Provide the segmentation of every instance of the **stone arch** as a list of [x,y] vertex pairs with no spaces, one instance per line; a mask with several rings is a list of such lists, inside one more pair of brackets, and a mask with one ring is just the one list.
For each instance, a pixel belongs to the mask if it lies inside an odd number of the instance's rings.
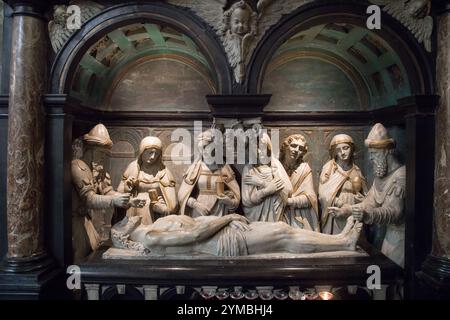
[[151,23],[167,25],[191,39],[199,49],[206,61],[213,71],[217,92],[230,93],[232,89],[232,74],[222,47],[216,38],[215,34],[196,17],[192,14],[177,7],[161,3],[149,3],[141,4],[132,3],[113,6],[106,9],[83,25],[69,40],[57,55],[51,71],[50,86],[50,94],[69,94],[74,78],[76,70],[85,54],[94,44],[105,36],[121,27],[135,23]]
[[[339,34],[339,31],[327,30],[322,34],[318,27],[322,26],[326,27],[330,24],[341,25],[347,24],[354,27],[353,33],[349,32],[350,37],[346,39],[335,39],[341,43],[352,40],[365,49],[370,50],[368,43],[360,43],[372,37],[383,42],[387,53],[396,56],[393,60],[397,60],[402,73],[406,75],[409,89],[408,95],[434,94],[433,72],[431,66],[431,54],[427,53],[424,48],[402,24],[387,14],[383,13],[382,18],[383,25],[381,30],[375,30],[371,31],[366,28],[366,10],[369,3],[358,1],[349,1],[346,5],[335,1],[324,1],[318,0],[301,7],[282,19],[276,26],[272,27],[259,44],[251,59],[249,75],[247,82],[248,92],[260,94],[266,72],[279,49],[285,47],[292,38],[303,33],[308,37],[319,36],[323,37],[322,43],[326,43],[327,34]],[[339,53],[331,50],[338,45],[329,45],[327,51],[325,46],[316,50],[305,50],[308,54],[315,53],[326,54],[330,59],[334,59]],[[341,62],[352,66],[356,66],[350,60],[341,57]],[[364,29],[366,30],[365,34],[357,34]],[[351,56],[358,58],[356,52]],[[319,31],[314,36],[313,31]],[[366,84],[370,91],[370,84]],[[351,36],[356,37],[351,40]],[[361,59],[366,58],[362,55]]]

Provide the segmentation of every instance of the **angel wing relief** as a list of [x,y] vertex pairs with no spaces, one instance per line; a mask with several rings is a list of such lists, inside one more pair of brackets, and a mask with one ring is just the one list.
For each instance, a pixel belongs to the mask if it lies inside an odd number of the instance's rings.
[[102,11],[103,7],[97,3],[90,1],[74,0],[70,1],[69,5],[55,5],[53,9],[53,19],[49,22],[48,26],[49,34],[52,46],[55,53],[59,52],[71,36],[76,30],[68,28],[68,21],[71,15],[72,14],[68,12],[68,8],[73,5],[77,5],[80,10],[80,19],[81,25],[83,24],[92,17]]
[[384,11],[398,20],[412,32],[420,44],[422,42],[427,52],[432,52],[431,37],[434,25],[433,18],[429,16],[431,9],[431,0],[369,0],[371,3],[382,6]]

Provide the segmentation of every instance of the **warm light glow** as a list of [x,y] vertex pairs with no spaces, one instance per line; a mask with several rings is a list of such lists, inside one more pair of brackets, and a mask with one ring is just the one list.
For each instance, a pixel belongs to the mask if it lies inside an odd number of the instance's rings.
[[324,291],[325,292],[320,292],[319,295],[322,300],[333,300],[334,297],[332,293]]

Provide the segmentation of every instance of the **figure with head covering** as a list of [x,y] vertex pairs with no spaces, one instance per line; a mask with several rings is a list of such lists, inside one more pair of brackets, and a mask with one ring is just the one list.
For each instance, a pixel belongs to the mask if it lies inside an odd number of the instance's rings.
[[197,138],[197,147],[200,155],[187,170],[183,177],[183,181],[178,192],[178,197],[181,205],[180,214],[190,216],[194,218],[204,216],[215,216],[220,217],[235,212],[240,202],[240,188],[235,178],[235,174],[230,166],[226,164],[218,164],[216,160],[215,151],[223,146],[215,145],[215,138],[213,130],[210,129],[200,134]]
[[110,175],[107,171],[107,167],[112,143],[105,125],[99,124],[88,133],[84,135],[82,139],[84,150],[82,158],[73,160],[71,167],[73,187],[72,204],[72,241],[74,258],[74,262],[77,263],[87,256],[92,250],[96,250],[102,244],[110,240],[111,221],[115,207],[126,208],[130,206],[138,206],[142,204],[136,200],[130,202],[130,195],[115,192],[111,185],[111,179]]
[[401,165],[395,155],[395,151],[396,145],[394,140],[390,138],[386,129],[382,124],[378,123],[373,127],[365,141],[365,145],[369,150],[369,158],[372,163],[375,177],[372,186],[363,202],[352,206],[346,205],[340,208],[336,207],[329,208],[329,211],[337,215],[346,215],[353,214],[354,218],[367,224],[378,224],[387,226],[386,234],[382,246],[382,252],[388,257],[400,266],[404,266],[405,232],[404,215],[406,180],[406,171],[405,166]]
[[305,137],[299,134],[295,134],[286,138],[282,145],[280,159],[289,177],[292,187],[292,192],[289,196],[285,214],[287,221],[291,226],[314,231],[319,231],[319,220],[317,196],[314,189],[312,171],[308,163],[303,160],[308,150],[308,146]]
[[338,134],[332,138],[329,150],[331,159],[323,166],[320,177],[319,190],[319,200],[322,208],[321,223],[321,232],[329,234],[339,234],[345,226],[349,213],[341,215],[331,215],[328,209],[330,207],[341,207],[346,204],[351,205],[362,202],[367,191],[365,179],[359,167],[354,164],[354,156],[355,148],[353,139],[349,135],[343,134]]
[[280,161],[273,156],[272,144],[269,137],[266,133],[258,134],[259,138],[259,142],[255,148],[250,145],[249,152],[256,152],[257,164],[249,164],[245,166],[243,171],[242,194],[243,209],[246,217],[251,221],[277,222],[280,221],[286,222],[286,218],[284,214],[288,198],[292,191],[291,183],[287,174]]
[[129,164],[123,175],[122,180],[119,185],[118,190],[125,193],[130,193],[133,198],[139,199],[145,203],[143,207],[132,207],[127,212],[127,217],[138,216],[142,217],[142,223],[146,225],[152,223],[162,216],[170,215],[176,213],[178,206],[178,202],[175,187],[175,181],[172,174],[168,168],[166,168],[162,161],[163,144],[161,140],[156,137],[150,136],[143,139],[140,144],[138,156],[136,160]]

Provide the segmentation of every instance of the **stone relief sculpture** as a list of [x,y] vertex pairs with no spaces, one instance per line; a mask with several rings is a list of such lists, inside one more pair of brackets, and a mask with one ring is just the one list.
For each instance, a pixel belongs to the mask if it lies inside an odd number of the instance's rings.
[[255,222],[251,223],[244,217],[235,213],[221,217],[211,216],[204,216],[195,218],[173,215],[162,218],[151,225],[142,225],[139,217],[126,218],[114,226],[112,232],[115,247],[134,250],[139,255],[151,255],[160,256],[182,254],[200,254],[229,257],[276,253],[292,253],[297,254],[336,251],[354,251],[362,228],[362,223],[356,221],[350,216],[342,233],[338,235],[326,235],[316,232],[291,227],[283,222]]
[[92,129],[89,133],[83,136],[84,152],[82,158],[73,160],[71,166],[73,186],[72,203],[72,237],[74,256],[74,261],[76,262],[81,260],[89,254],[91,250],[95,250],[103,243],[107,242],[110,238],[111,221],[115,207],[126,208],[130,206],[140,206],[141,202],[136,199],[130,202],[130,196],[114,191],[111,185],[111,179],[106,167],[112,145],[107,129],[101,123]]
[[281,19],[283,15],[287,14],[307,3],[315,0],[260,0],[257,6],[258,12],[255,12],[247,1],[242,0],[235,3],[225,10],[227,0],[213,0],[209,1],[197,0],[190,1],[180,0],[167,0],[167,2],[176,5],[190,8],[214,29],[220,38],[227,53],[228,59],[230,64],[234,70],[236,83],[242,83],[246,75],[246,67],[257,45],[267,30]]
[[402,166],[394,155],[395,147],[395,141],[389,137],[387,130],[383,125],[378,123],[372,129],[365,142],[366,146],[369,148],[369,156],[372,163],[375,176],[374,182],[366,197],[362,203],[351,206],[347,204],[340,208],[334,207],[329,208],[330,213],[337,216],[353,214],[354,218],[367,224],[378,224],[387,225],[387,230],[382,247],[382,252],[388,257],[400,266],[404,265],[405,234],[404,215],[404,206],[406,182],[406,171],[405,166]]
[[178,206],[178,201],[175,188],[175,181],[171,172],[165,166],[162,161],[162,157],[163,145],[161,139],[150,136],[143,139],[140,144],[138,156],[136,160],[129,164],[123,176],[118,188],[119,192],[131,194],[131,197],[140,199],[144,203],[143,207],[133,207],[127,210],[127,216],[141,216],[143,224],[151,224],[160,217],[176,213]]
[[239,1],[232,5],[224,14],[224,20],[222,33],[225,49],[234,72],[236,82],[241,83],[245,80],[246,68],[245,60],[248,54],[249,45],[250,45],[256,35],[257,29],[257,15],[245,1]]
[[178,193],[181,209],[180,214],[194,217],[205,216],[222,216],[234,212],[239,205],[241,197],[240,190],[233,171],[229,165],[220,165],[215,162],[214,156],[208,151],[207,147],[214,142],[214,136],[212,130],[207,130],[197,137],[198,143],[197,145],[201,158],[196,160],[188,169],[184,175],[183,180]]
[[352,137],[345,134],[340,134],[333,137],[330,144],[330,154],[331,160],[324,165],[321,172],[319,184],[319,200],[322,208],[321,221],[321,232],[329,234],[336,234],[340,233],[345,225],[348,215],[338,216],[331,215],[328,210],[329,207],[341,207],[346,204],[351,205],[362,202],[367,193],[367,189],[364,176],[358,166],[355,165],[353,160],[355,148]]
[[286,221],[285,210],[289,196],[292,192],[292,187],[288,176],[283,166],[278,159],[273,156],[272,149],[272,144],[268,135],[264,133],[261,136],[258,148],[258,153],[255,159],[258,159],[258,163],[254,165],[250,164],[245,166],[243,170],[242,191],[242,202],[245,215],[250,221],[264,221],[269,222]]
[[430,15],[431,9],[431,0],[370,0],[370,2],[377,5],[384,6],[383,10],[398,20],[412,32],[420,44],[422,42],[428,52],[432,52],[431,41],[431,37],[434,25],[433,19]]
[[308,163],[303,161],[303,157],[307,152],[308,148],[306,140],[304,136],[298,134],[289,136],[282,144],[281,151],[280,160],[284,167],[290,179],[292,186],[292,192],[289,196],[286,208],[285,217],[290,225],[294,227],[298,227],[309,230],[320,231],[319,221],[317,196],[314,190],[312,171]]
[[83,24],[92,17],[102,11],[104,7],[101,5],[92,1],[73,0],[67,5],[55,5],[53,12],[53,19],[49,22],[48,26],[49,34],[52,46],[55,53],[57,53],[61,49],[71,36],[77,29],[68,29],[68,19],[70,18],[71,14],[67,12],[69,6],[74,5],[79,6],[81,15],[80,19],[81,25]]

